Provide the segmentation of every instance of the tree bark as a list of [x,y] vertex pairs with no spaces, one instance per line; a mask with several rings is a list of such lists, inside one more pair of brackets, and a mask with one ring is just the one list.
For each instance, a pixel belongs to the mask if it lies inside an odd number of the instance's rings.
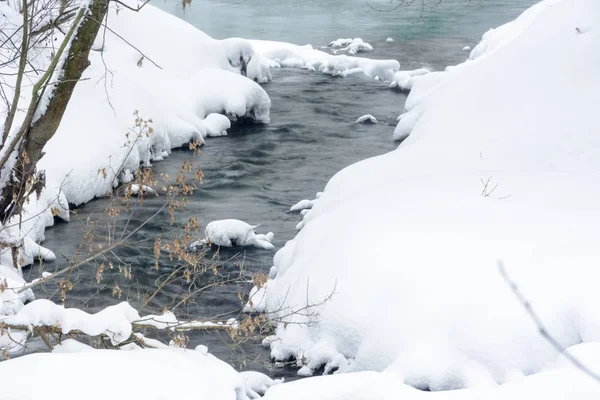
[[89,66],[89,53],[107,12],[109,0],[93,0],[68,50],[67,58],[63,68],[62,81],[55,86],[54,93],[45,113],[27,129],[19,147],[18,160],[13,172],[13,178],[4,190],[2,199],[0,199],[0,221],[6,223],[11,216],[20,214],[23,205],[34,179],[37,162],[44,156],[43,149],[47,142],[53,137],[59,126],[76,85],[85,69]]

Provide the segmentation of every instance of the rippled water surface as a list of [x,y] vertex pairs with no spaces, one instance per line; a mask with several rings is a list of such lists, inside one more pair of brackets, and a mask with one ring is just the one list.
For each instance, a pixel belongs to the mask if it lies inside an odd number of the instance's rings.
[[[162,262],[159,271],[153,271],[152,244],[157,233],[168,239],[182,233],[182,225],[191,216],[198,217],[201,227],[213,220],[233,218],[261,224],[261,230],[275,232],[274,244],[278,248],[294,237],[299,215],[287,213],[291,205],[303,198],[314,198],[315,193],[322,190],[331,176],[351,163],[393,150],[397,146],[391,139],[396,115],[403,110],[406,94],[390,89],[381,82],[353,77],[335,78],[301,70],[282,69],[273,71],[273,81],[263,86],[272,99],[271,124],[234,126],[226,137],[209,138],[198,161],[204,173],[204,182],[191,198],[186,212],[177,216],[175,225],[170,225],[169,216],[163,213],[144,227],[134,238],[137,243],[116,252],[121,261],[132,264],[132,282],[123,287],[123,296],[136,302],[136,294],[146,290],[174,267],[167,259]],[[504,0],[467,3],[452,1],[424,13],[424,20],[419,22],[420,9],[403,7],[388,13],[372,11],[365,2],[357,0],[313,1],[264,0],[260,1],[194,0],[184,13],[181,4],[175,1],[157,2],[158,6],[184,19],[217,38],[238,37],[281,40],[301,44],[310,43],[317,47],[339,37],[361,37],[376,48],[368,57],[398,59],[404,69],[413,69],[425,65],[437,69],[460,62],[468,55],[460,50],[466,45],[474,45],[486,29],[512,19],[531,2]],[[55,251],[59,260],[44,266],[49,272],[64,267],[81,240],[83,229],[77,221],[98,215],[107,207],[108,200],[99,199],[78,208],[75,222],[61,223],[47,231],[44,245]],[[216,334],[191,334],[192,344],[206,343],[213,354],[235,362],[246,358],[247,367],[270,372],[274,375],[294,376],[292,370],[280,369],[270,370],[267,352],[252,342],[232,351],[225,341]],[[221,314],[222,319],[237,315],[242,307],[237,294],[248,290],[248,285],[235,284],[202,293],[195,304],[185,307],[184,313],[201,319]],[[82,306],[93,311],[118,301],[112,295],[113,275],[107,273],[99,290],[94,280],[97,264],[79,271],[73,279],[78,283],[70,294],[68,304]],[[250,274],[257,271],[267,272],[272,264],[273,252],[254,249],[236,249],[221,252],[222,261],[236,255]],[[168,159],[154,164],[154,173],[175,176],[184,159],[191,157],[189,150],[175,150]],[[162,206],[164,198],[148,198],[143,207],[133,214],[129,226],[136,226]],[[170,287],[150,305],[155,310],[180,291],[179,287]],[[352,124],[360,115],[371,113],[380,121],[375,125],[358,125]],[[46,287],[37,297],[57,297],[55,287]],[[223,271],[234,271],[238,268],[233,261],[224,261]],[[119,227],[123,229],[128,216],[123,213]],[[34,278],[39,270],[36,266],[29,271]],[[387,37],[396,38],[393,43],[384,42]]]

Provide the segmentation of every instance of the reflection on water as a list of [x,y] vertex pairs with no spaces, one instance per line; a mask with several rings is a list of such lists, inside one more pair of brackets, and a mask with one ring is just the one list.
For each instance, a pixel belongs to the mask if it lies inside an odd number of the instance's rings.
[[240,37],[252,39],[277,40],[300,44],[324,45],[335,39],[345,37],[361,37],[372,44],[382,42],[388,37],[404,40],[430,39],[439,37],[461,39],[476,39],[488,29],[512,19],[535,1],[531,0],[443,0],[435,7],[429,7],[438,4],[438,0],[426,1],[427,6],[422,10],[418,5],[420,1],[410,6],[402,6],[391,12],[377,12],[369,4],[378,9],[390,9],[390,4],[397,4],[396,0],[345,0],[252,0],[194,0],[184,11],[180,0],[166,0],[155,5],[187,21],[215,38]]

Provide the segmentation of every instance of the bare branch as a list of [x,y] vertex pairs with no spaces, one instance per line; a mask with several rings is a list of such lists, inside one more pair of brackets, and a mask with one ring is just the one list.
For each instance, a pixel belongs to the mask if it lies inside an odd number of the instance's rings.
[[498,269],[502,277],[521,304],[531,319],[535,324],[541,336],[578,369],[593,379],[600,383],[600,376],[571,354],[568,349],[564,348],[556,338],[552,336],[526,297],[522,294],[517,285],[509,276],[502,261],[498,261]]

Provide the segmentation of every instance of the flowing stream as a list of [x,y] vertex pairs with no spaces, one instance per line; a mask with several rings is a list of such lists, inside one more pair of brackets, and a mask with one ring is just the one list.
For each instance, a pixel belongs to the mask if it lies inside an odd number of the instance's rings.
[[[277,249],[294,237],[299,215],[287,212],[291,205],[304,198],[311,199],[322,190],[331,176],[341,169],[357,161],[393,150],[398,146],[391,138],[397,115],[402,111],[407,95],[375,80],[354,77],[336,78],[304,70],[282,69],[273,71],[273,81],[263,86],[272,100],[271,123],[267,125],[242,125],[232,127],[228,136],[208,139],[197,161],[204,173],[204,182],[192,195],[185,214],[177,214],[174,226],[169,225],[169,216],[163,213],[149,223],[132,238],[141,243],[118,250],[118,257],[132,265],[133,279],[123,289],[123,297],[135,300],[137,292],[144,291],[174,267],[168,260],[162,261],[158,272],[153,270],[152,244],[157,233],[169,239],[182,232],[181,227],[189,217],[197,217],[202,230],[209,221],[234,217],[252,224],[261,223],[260,232],[275,232],[274,243]],[[468,55],[462,48],[475,45],[485,30],[514,18],[533,2],[518,0],[483,0],[472,3],[449,1],[432,10],[425,10],[422,22],[418,7],[403,7],[391,12],[375,12],[362,0],[313,1],[263,0],[252,1],[230,0],[194,0],[184,11],[180,2],[168,0],[155,5],[186,20],[215,38],[237,37],[280,40],[319,47],[341,37],[361,37],[375,48],[374,52],[360,54],[371,58],[400,60],[403,69],[414,69],[425,66],[438,70],[463,61]],[[292,368],[276,368],[269,364],[268,351],[252,341],[233,349],[226,338],[214,333],[194,333],[190,345],[207,344],[211,353],[240,367],[260,370],[275,376],[296,377]],[[65,266],[66,258],[74,254],[85,230],[79,222],[101,214],[108,204],[108,199],[97,199],[76,209],[77,216],[71,223],[60,223],[47,230],[44,245],[56,253],[59,259],[43,267],[50,272]],[[114,276],[106,274],[99,287],[94,278],[97,268],[96,264],[78,271],[73,278],[77,284],[69,294],[67,305],[82,307],[91,313],[119,301],[112,294]],[[199,319],[220,315],[223,320],[238,315],[242,307],[237,292],[248,292],[250,285],[233,284],[203,292],[195,303],[185,307],[185,314]],[[220,253],[224,271],[236,271],[236,262],[242,262],[248,275],[258,271],[268,273],[275,252],[256,249],[231,249]],[[190,150],[175,150],[165,161],[154,163],[154,175],[163,173],[175,177],[184,159],[191,157]],[[164,199],[149,197],[143,206],[134,212],[128,225],[136,226],[153,214],[163,203]],[[47,285],[36,293],[37,297],[59,298],[56,286]],[[373,114],[380,122],[374,125],[352,123],[366,113]],[[41,269],[35,266],[25,272],[28,279],[35,278]],[[177,295],[176,287],[166,289],[164,296]],[[122,213],[119,227],[124,226],[129,214]],[[162,298],[158,296],[152,306],[160,310]],[[389,3],[380,1],[378,5],[389,7]],[[386,42],[387,37],[395,38],[393,43]]]

